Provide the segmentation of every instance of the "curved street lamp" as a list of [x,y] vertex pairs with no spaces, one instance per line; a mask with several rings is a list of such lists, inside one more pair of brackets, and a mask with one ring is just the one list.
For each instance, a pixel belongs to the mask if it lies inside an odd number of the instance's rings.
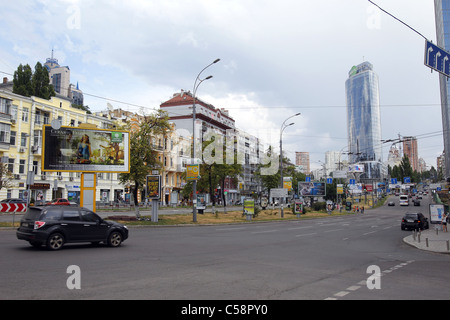
[[[195,80],[193,88],[193,153],[192,162],[193,164],[196,158],[196,144],[195,131],[196,111],[196,107],[195,98],[197,90],[201,83],[204,81],[211,79],[213,76],[211,75],[203,79],[200,79],[200,76],[204,70],[205,70],[212,65],[220,61],[220,59],[215,60],[200,71]],[[193,180],[193,222],[197,222],[197,209],[196,211],[197,199],[196,190],[197,184],[197,180]]]
[[[301,115],[301,113],[297,113],[287,118],[283,123],[280,130],[280,188],[283,188],[283,161],[282,142],[282,136],[283,132],[286,128],[295,124],[296,123],[291,123],[286,125],[287,120],[288,120],[294,117]],[[284,198],[282,197],[280,205],[281,205],[281,216],[283,219],[284,215],[284,210],[283,206],[284,202]]]

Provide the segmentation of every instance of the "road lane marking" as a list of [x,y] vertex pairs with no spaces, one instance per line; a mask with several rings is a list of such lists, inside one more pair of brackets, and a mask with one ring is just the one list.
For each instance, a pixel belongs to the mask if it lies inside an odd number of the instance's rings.
[[343,297],[351,292],[345,291],[341,291],[333,295],[339,297]]
[[262,231],[250,232],[253,234],[265,233],[269,233],[279,231],[277,230],[264,230],[266,231]]
[[296,235],[296,237],[300,237],[312,235],[316,235],[318,233],[313,232],[315,233],[302,234],[298,235]]
[[297,230],[302,229],[311,228],[314,226],[301,226],[303,227],[289,228],[287,229],[289,230]]
[[334,229],[330,230],[324,231],[326,233],[340,231],[345,230],[343,229]]
[[[363,287],[367,287],[367,281],[369,280],[361,280],[363,281],[359,281],[356,285],[353,285],[349,287],[343,291],[340,291],[336,293],[332,296],[326,298],[323,300],[337,300],[336,296],[337,297],[340,298],[345,296],[352,292],[354,292]],[[379,274],[379,276],[383,276],[410,264],[414,262],[416,260],[408,260],[408,261],[401,263],[398,264],[390,268],[383,271]]]

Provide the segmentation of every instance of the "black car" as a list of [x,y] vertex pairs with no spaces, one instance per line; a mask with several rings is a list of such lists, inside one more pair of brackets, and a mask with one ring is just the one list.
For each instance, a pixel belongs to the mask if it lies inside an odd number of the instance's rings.
[[420,206],[420,200],[417,200],[417,199],[413,201],[414,206]]
[[401,226],[401,230],[410,229],[421,230],[428,229],[429,225],[428,218],[427,218],[421,213],[407,213],[402,219]]
[[60,249],[65,243],[88,242],[96,244],[103,242],[110,246],[115,247],[120,246],[122,242],[128,238],[128,231],[127,227],[116,222],[106,221],[93,212],[83,207],[63,206],[41,206],[37,207],[30,207],[22,219],[16,233],[18,239],[28,241],[32,246],[37,247],[45,244],[48,249],[55,250]]

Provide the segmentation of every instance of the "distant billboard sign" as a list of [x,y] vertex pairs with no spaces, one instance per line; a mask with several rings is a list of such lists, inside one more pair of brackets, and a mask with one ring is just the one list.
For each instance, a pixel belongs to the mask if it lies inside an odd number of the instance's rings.
[[55,129],[49,125],[45,125],[43,132],[42,171],[104,172],[114,172],[125,173],[130,171],[130,140],[129,132],[125,131],[72,127],[62,127]]
[[349,166],[349,170],[348,170],[349,172],[358,173],[363,173],[364,171],[364,164],[353,164]]
[[326,194],[326,187],[324,182],[299,182],[298,184],[299,196],[325,196]]

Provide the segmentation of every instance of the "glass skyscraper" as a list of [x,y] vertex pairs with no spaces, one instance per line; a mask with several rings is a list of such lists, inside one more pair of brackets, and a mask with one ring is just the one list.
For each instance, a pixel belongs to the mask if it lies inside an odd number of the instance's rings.
[[345,82],[346,91],[348,138],[349,164],[364,163],[364,173],[360,175],[361,180],[366,179],[378,180],[382,179],[382,155],[381,132],[381,121],[379,99],[379,87],[378,76],[373,70],[373,65],[367,61],[351,68],[349,72],[349,77]]
[[[450,178],[450,108],[449,104],[450,96],[450,80],[445,76],[439,73],[442,118],[443,128],[443,136],[445,155],[445,178]],[[435,0],[435,17],[436,25],[437,45],[447,51],[450,51],[450,0]]]

